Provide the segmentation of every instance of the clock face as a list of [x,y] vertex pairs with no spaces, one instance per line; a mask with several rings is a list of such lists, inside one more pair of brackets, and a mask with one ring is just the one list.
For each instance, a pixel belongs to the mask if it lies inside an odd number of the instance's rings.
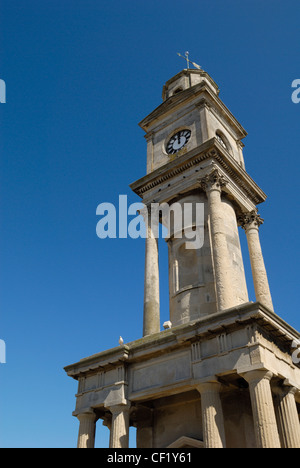
[[174,134],[167,144],[166,149],[168,154],[174,154],[178,152],[180,150],[187,144],[189,140],[191,135],[191,131],[186,129],[187,130],[182,130],[178,131],[175,135]]

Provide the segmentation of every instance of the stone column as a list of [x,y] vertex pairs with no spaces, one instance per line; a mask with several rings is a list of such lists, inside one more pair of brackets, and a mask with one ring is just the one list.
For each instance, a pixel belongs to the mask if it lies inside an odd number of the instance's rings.
[[110,448],[128,448],[129,442],[129,417],[130,405],[117,405],[109,408],[112,414],[112,419],[110,437]]
[[84,413],[77,415],[80,423],[79,429],[78,442],[77,448],[94,448],[95,441],[96,421],[96,416],[94,412],[90,412],[88,413]]
[[249,387],[251,400],[254,424],[254,430],[257,444],[257,448],[281,448],[279,437],[276,420],[270,383],[273,374],[266,370],[261,369],[247,372],[242,377],[249,383]]
[[273,305],[264,261],[259,236],[259,227],[263,222],[256,209],[252,212],[243,214],[239,219],[239,223],[246,232],[251,265],[254,285],[256,300],[270,309],[273,310]]
[[203,428],[203,439],[205,448],[226,448],[224,423],[222,406],[220,398],[220,392],[221,384],[217,381],[206,381],[208,382],[201,383],[197,385],[197,389],[201,395],[202,420]]
[[227,242],[226,234],[224,226],[224,217],[221,198],[222,187],[226,185],[227,182],[217,169],[214,169],[211,173],[200,180],[201,187],[206,191],[208,202],[208,207],[210,218],[210,224],[214,265],[216,289],[218,309],[219,311],[227,309],[234,306],[230,273],[230,266],[231,260],[229,256]]
[[151,224],[151,218],[150,205],[145,216],[143,212],[143,217],[148,216],[146,245],[145,260],[145,272],[144,295],[144,309],[143,332],[143,336],[145,336],[160,332],[160,305],[159,282],[159,271],[158,248],[158,239],[154,235]]
[[300,448],[300,429],[299,418],[296,405],[295,396],[297,389],[291,386],[283,386],[274,388],[275,394],[275,406],[277,417],[278,428],[282,446],[282,448]]

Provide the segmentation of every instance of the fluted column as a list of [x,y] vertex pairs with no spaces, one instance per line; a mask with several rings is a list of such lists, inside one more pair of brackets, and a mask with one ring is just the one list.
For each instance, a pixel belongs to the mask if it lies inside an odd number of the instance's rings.
[[151,224],[151,216],[150,205],[143,217],[148,216],[145,258],[145,271],[144,294],[144,308],[143,331],[143,336],[145,336],[160,332],[160,304],[159,281],[159,270],[158,247],[158,238],[154,235]]
[[256,438],[257,448],[280,448],[280,443],[276,420],[271,389],[270,382],[273,374],[271,372],[264,370],[254,370],[243,374],[244,379],[249,383],[249,387],[251,400],[254,424],[254,429]]
[[296,405],[295,396],[297,389],[291,386],[283,386],[274,388],[276,397],[275,397],[277,420],[280,438],[283,448],[300,448],[300,429],[299,418]]
[[208,207],[210,218],[210,224],[214,265],[216,289],[218,310],[224,310],[234,306],[232,288],[232,280],[230,276],[230,267],[231,260],[229,256],[225,229],[224,216],[224,211],[222,205],[221,195],[222,189],[226,184],[227,182],[223,176],[219,173],[218,169],[214,169],[211,173],[200,180],[201,187],[206,191],[208,202]]
[[250,258],[253,279],[256,298],[256,300],[272,310],[273,310],[273,304],[267,275],[264,261],[259,236],[259,227],[263,222],[256,210],[249,213],[246,213],[239,217],[239,223],[246,232],[248,246]]
[[203,439],[205,448],[225,448],[226,445],[223,412],[220,396],[221,383],[215,381],[207,381],[207,382],[198,384],[197,389],[201,395],[202,420],[203,428]]
[[90,412],[88,413],[84,413],[77,415],[80,423],[77,448],[94,448],[95,441],[96,421],[96,416],[94,412]]
[[129,418],[130,404],[126,405],[119,405],[113,406],[109,408],[112,414],[111,430],[110,435],[110,448],[128,448],[129,442]]

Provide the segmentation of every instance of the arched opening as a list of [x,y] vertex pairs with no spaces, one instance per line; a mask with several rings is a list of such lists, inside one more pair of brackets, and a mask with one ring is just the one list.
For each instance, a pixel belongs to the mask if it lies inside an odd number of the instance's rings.
[[230,152],[231,149],[227,139],[224,135],[220,130],[217,130],[216,133],[216,138],[218,141],[223,147],[225,149]]
[[183,91],[183,88],[181,87],[179,87],[175,89],[173,93],[173,95],[177,94]]

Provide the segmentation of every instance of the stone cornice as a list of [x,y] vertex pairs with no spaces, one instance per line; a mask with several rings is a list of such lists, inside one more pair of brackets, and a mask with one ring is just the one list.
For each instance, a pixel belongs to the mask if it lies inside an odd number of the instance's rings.
[[[138,124],[146,132],[148,132],[154,122],[163,118],[168,114],[173,113],[175,109],[188,102],[188,101],[195,100],[195,105],[204,105],[205,102],[209,107],[216,106],[222,112],[235,128],[238,134],[239,140],[247,136],[247,132],[238,121],[218,96],[213,93],[213,92],[205,82],[202,82],[191,87],[182,92],[172,96],[162,103]],[[201,101],[197,101],[196,97],[202,95]]]
[[216,94],[218,95],[220,91],[219,87],[209,74],[203,70],[189,69],[183,69],[183,70],[168,80],[165,84],[163,88],[162,97],[163,100],[165,100],[165,93],[167,89],[170,85],[171,84],[178,80],[178,78],[184,75],[184,76],[189,77],[189,75],[193,75],[194,74],[199,75],[208,81],[215,90]]
[[194,166],[198,166],[202,161],[212,159],[219,163],[226,173],[255,205],[266,201],[266,195],[258,186],[248,174],[222,146],[215,137],[198,147],[179,157],[150,173],[130,185],[131,189],[142,198],[146,192],[166,181],[171,179],[181,173]]
[[[111,368],[116,367],[122,365],[128,358],[129,350],[128,346],[124,345],[118,347],[107,350],[93,355],[82,359],[78,362],[74,364],[65,367],[64,369],[69,376],[76,378],[85,372],[95,370],[101,368]],[[101,362],[101,365],[98,363]]]

